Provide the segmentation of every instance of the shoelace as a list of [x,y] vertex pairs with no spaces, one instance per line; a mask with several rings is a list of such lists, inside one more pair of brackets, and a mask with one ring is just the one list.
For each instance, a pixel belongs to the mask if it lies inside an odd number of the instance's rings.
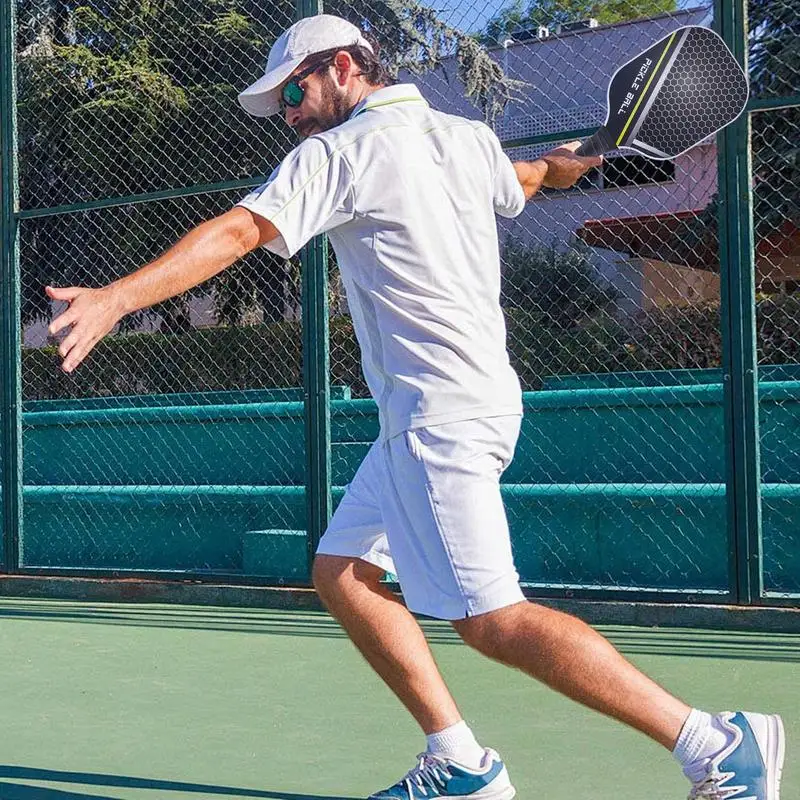
[[[726,800],[732,797],[740,791],[739,787],[724,787],[720,785],[720,780],[725,776],[718,773],[712,773],[700,782],[694,785],[689,795],[688,800]],[[748,800],[748,798],[743,798],[743,800]]]
[[709,776],[701,782],[694,785],[689,795],[688,800],[724,800],[724,796],[715,776]]
[[410,800],[414,799],[413,788],[416,787],[424,796],[428,796],[428,789],[437,793],[444,788],[445,782],[452,777],[447,765],[447,760],[434,754],[426,752],[418,755],[418,764],[406,774],[401,783],[405,782]]

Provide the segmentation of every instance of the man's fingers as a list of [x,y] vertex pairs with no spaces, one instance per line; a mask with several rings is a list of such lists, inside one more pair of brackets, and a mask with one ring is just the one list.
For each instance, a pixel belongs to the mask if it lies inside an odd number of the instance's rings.
[[58,287],[46,286],[45,291],[48,297],[55,300],[65,301],[70,302],[83,291],[86,291],[80,287]]
[[65,359],[80,340],[80,335],[73,330],[59,345],[58,352],[62,359]]
[[584,165],[586,169],[601,165],[603,161],[602,156],[578,156],[574,155],[576,150],[581,146],[582,141],[572,141],[574,142],[565,143],[554,149],[550,154],[567,156],[568,154],[575,158],[579,158]]
[[98,341],[98,337],[92,337],[87,339],[86,335],[77,334],[73,331],[59,346],[59,353],[62,357],[62,367],[63,371],[70,373],[79,366]]
[[578,156],[588,168],[601,166],[603,162],[603,156]]
[[79,339],[79,340],[71,350],[68,356],[62,364],[62,369],[67,372],[71,372],[80,365],[101,339],[103,335],[94,333],[89,337],[85,335]]
[[69,307],[52,321],[48,327],[48,332],[52,335],[71,328],[59,345],[58,352],[62,359],[62,369],[68,373],[76,369],[103,335],[112,328],[115,321],[103,300],[104,294],[103,290],[80,287],[59,287],[46,286],[45,290],[48,298],[69,303]]
[[91,348],[84,345],[76,345],[72,350],[69,355],[62,363],[62,368],[64,372],[71,373],[83,360],[88,352]]
[[77,314],[70,308],[53,320],[48,327],[48,331],[50,335],[55,335],[65,328],[73,324],[77,321]]
[[55,335],[66,327],[75,323],[79,317],[74,313],[71,303],[80,295],[86,291],[86,288],[76,287],[59,287],[45,286],[46,295],[51,299],[70,303],[70,307],[52,321],[48,328],[49,335]]

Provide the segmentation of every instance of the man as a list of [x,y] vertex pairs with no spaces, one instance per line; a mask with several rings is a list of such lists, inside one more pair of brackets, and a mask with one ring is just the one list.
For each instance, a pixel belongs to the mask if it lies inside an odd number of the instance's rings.
[[[320,543],[313,576],[318,593],[368,661],[416,719],[427,737],[427,748],[406,776],[371,800],[415,800],[435,797],[507,800],[516,794],[499,754],[477,743],[442,679],[413,612],[448,620],[468,644],[490,657],[524,671],[575,700],[637,728],[672,751],[693,785],[691,798],[778,800],[784,741],[780,717],[740,712],[710,715],[688,707],[635,669],[599,634],[575,618],[526,601],[518,585],[498,478],[512,457],[522,414],[520,387],[506,353],[495,213],[513,218],[542,186],[568,187],[600,160],[574,156],[575,143],[534,161],[511,164],[489,127],[431,110],[414,85],[389,85],[371,45],[354,26],[339,18],[323,15],[298,22],[280,37],[271,50],[265,75],[239,96],[244,109],[259,117],[281,112],[303,139],[266,182],[230,211],[198,227],[152,264],[101,289],[48,288],[49,297],[71,304],[50,326],[51,333],[71,329],[59,347],[65,371],[71,372],[123,315],[152,305],[208,279],[257,246],[291,257],[314,235],[327,231],[338,259],[362,353],[364,373],[379,408],[381,433],[350,485]],[[405,606],[380,581],[387,570],[398,574]]]

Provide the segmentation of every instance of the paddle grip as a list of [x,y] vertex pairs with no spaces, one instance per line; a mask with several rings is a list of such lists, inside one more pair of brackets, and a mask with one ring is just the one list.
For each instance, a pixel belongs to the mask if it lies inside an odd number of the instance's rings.
[[614,149],[615,145],[611,136],[605,127],[602,127],[581,144],[579,148],[575,151],[576,155],[588,157],[601,155],[610,150]]

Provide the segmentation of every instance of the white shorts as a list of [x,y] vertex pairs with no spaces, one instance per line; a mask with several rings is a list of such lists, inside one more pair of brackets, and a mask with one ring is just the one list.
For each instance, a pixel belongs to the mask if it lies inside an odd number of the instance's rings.
[[374,443],[355,475],[319,544],[317,553],[359,558],[397,575],[406,604],[412,611],[439,619],[453,620],[486,613],[524,600],[513,560],[508,526],[499,483],[500,476],[510,462],[519,433],[521,417],[515,415],[454,422],[407,431],[384,442]]

